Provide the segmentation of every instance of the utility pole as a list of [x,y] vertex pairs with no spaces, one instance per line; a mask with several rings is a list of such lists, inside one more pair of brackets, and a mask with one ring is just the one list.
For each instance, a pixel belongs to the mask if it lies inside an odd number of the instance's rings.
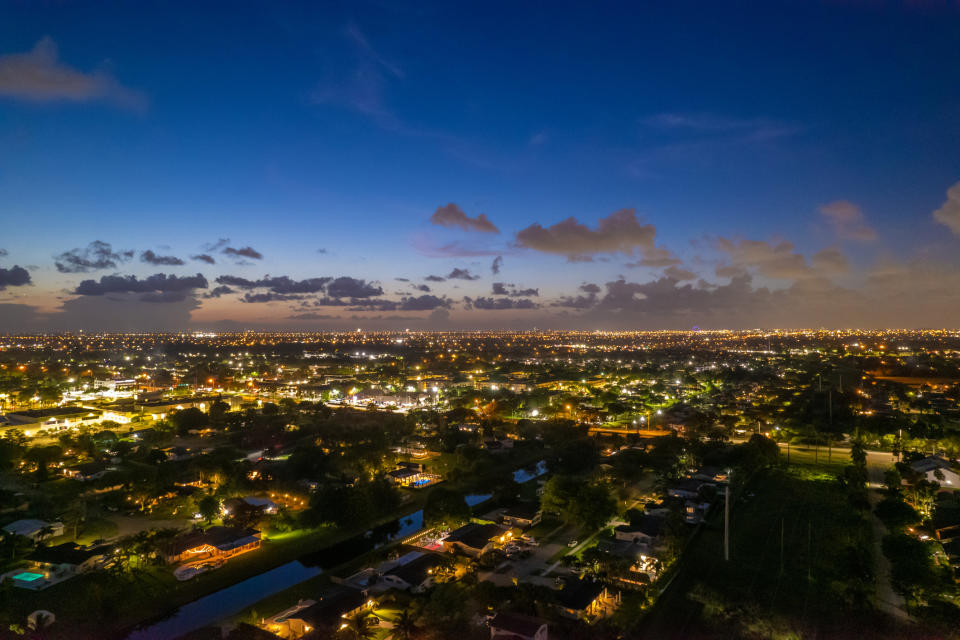
[[728,469],[727,483],[725,489],[725,501],[724,544],[724,558],[726,562],[729,562],[729,528],[730,506],[730,487],[732,474]]
[[784,518],[781,518],[781,525],[780,548],[780,575],[784,574],[783,573],[784,567]]

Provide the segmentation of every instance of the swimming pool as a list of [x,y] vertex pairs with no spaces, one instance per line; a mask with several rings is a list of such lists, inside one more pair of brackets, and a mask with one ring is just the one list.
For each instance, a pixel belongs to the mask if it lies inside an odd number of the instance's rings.
[[29,572],[22,572],[12,576],[12,579],[15,580],[25,582],[34,582],[45,578],[44,574],[40,574]]

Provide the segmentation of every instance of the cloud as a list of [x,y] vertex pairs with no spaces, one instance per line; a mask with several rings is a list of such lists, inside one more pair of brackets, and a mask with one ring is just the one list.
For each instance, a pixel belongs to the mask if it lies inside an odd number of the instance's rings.
[[784,240],[775,245],[763,241],[745,240],[734,241],[724,238],[718,238],[715,243],[717,248],[729,256],[732,263],[717,268],[716,274],[721,277],[736,277],[748,271],[752,271],[761,276],[773,279],[798,279],[815,275],[803,254],[795,253],[793,244]]
[[932,214],[935,221],[948,227],[955,235],[960,236],[960,182],[957,182],[948,189],[947,194],[947,199],[940,208]]
[[401,300],[397,310],[404,311],[415,311],[434,310],[440,308],[448,308],[452,305],[448,299],[439,297],[432,295],[423,295],[414,297],[405,297]]
[[633,209],[623,209],[599,220],[596,229],[591,229],[572,217],[545,228],[538,223],[532,225],[516,233],[515,240],[518,246],[548,253],[567,256],[568,260],[573,261],[591,260],[594,255],[608,253],[621,253],[632,256],[637,250],[643,253],[652,251],[655,247],[656,228],[649,224],[640,224]]
[[216,278],[218,284],[238,287],[242,289],[267,289],[274,294],[305,294],[322,292],[332,279],[328,277],[320,277],[301,280],[295,280],[287,276],[266,277],[256,280],[252,280],[238,276],[230,275],[223,275]]
[[5,257],[9,255],[8,251],[6,249],[0,248],[0,257]]
[[456,227],[468,231],[474,231],[488,233],[499,233],[499,229],[482,213],[473,218],[469,217],[456,203],[450,203],[446,205],[438,207],[430,218],[430,222],[435,225],[447,227]]
[[0,96],[34,102],[84,102],[105,101],[121,107],[140,110],[146,107],[146,99],[142,93],[124,87],[108,72],[101,70],[85,73],[67,66],[59,60],[57,44],[50,38],[45,36],[27,53],[0,55]]
[[811,262],[814,268],[822,274],[826,276],[840,275],[848,272],[851,267],[847,258],[839,249],[833,248],[828,248],[817,252],[811,256]]
[[864,242],[876,240],[877,235],[876,231],[866,223],[865,217],[859,206],[844,200],[838,200],[819,207],[819,212],[830,225],[837,237]]
[[503,264],[503,260],[502,256],[497,256],[493,261],[491,265],[491,270],[494,275],[499,274]]
[[246,258],[260,260],[264,257],[260,252],[249,246],[238,248],[227,246],[222,251],[223,254],[238,260],[242,260]]
[[[135,293],[144,294],[140,299],[146,302],[163,302],[180,301],[184,299],[186,295],[196,289],[205,289],[208,285],[206,278],[199,273],[194,276],[186,276],[182,277],[159,273],[140,280],[134,275],[123,276],[117,275],[102,276],[99,281],[93,280],[83,280],[72,293],[83,296],[102,296],[110,294],[124,294]],[[183,294],[179,297],[169,296],[165,298],[156,294]]]
[[27,270],[15,264],[11,269],[4,268],[0,268],[0,291],[4,290],[8,287],[19,286],[23,286],[31,284],[31,276]]
[[190,256],[191,260],[204,262],[211,265],[216,263],[216,261],[211,255],[207,254],[199,254]]
[[289,319],[300,320],[340,320],[340,317],[314,312],[306,312],[288,316]]
[[494,282],[492,285],[492,295],[501,295],[513,297],[535,297],[539,296],[539,289],[530,288],[526,289],[518,289],[514,286],[516,285],[499,282]]
[[154,265],[173,266],[179,266],[185,264],[183,260],[174,256],[166,255],[157,255],[151,250],[146,250],[141,253],[140,258],[142,262]]
[[325,248],[318,248],[317,251],[318,254],[327,254],[330,252]]
[[80,273],[117,267],[119,263],[129,261],[135,253],[131,250],[114,252],[110,243],[96,240],[83,249],[77,248],[64,252],[54,257],[57,270],[62,273]]
[[247,292],[240,298],[241,302],[248,303],[265,303],[279,301],[286,301],[301,300],[305,298],[302,294],[288,294],[269,292],[258,292],[260,293]]
[[401,68],[379,53],[357,26],[350,24],[343,31],[350,44],[356,62],[352,65],[331,65],[328,78],[312,93],[314,103],[340,106],[356,112],[371,119],[379,126],[386,130],[404,133],[410,132],[408,128],[387,106],[384,95],[388,83],[406,77]]
[[664,276],[678,282],[692,280],[696,279],[696,274],[690,270],[671,265],[664,270]]
[[426,281],[435,282],[445,282],[446,278],[442,276],[434,275],[429,275],[424,278]]
[[327,285],[326,289],[329,296],[336,298],[350,297],[351,298],[365,298],[383,295],[382,288],[364,280],[347,277],[340,277],[335,279]]
[[792,135],[801,130],[797,126],[765,118],[735,118],[710,114],[662,113],[643,119],[642,123],[648,126],[665,130],[684,131],[701,135],[734,135],[757,141],[765,141]]
[[201,296],[206,299],[219,298],[224,295],[235,293],[235,290],[225,285],[221,285],[212,289],[208,292]]
[[431,289],[428,285],[424,284],[411,284],[412,287],[417,290],[424,292],[429,292],[432,290]]
[[683,262],[667,249],[660,247],[653,247],[646,250],[639,261],[629,262],[624,265],[630,268],[641,267],[659,268],[672,266],[681,264]]
[[413,238],[411,243],[415,250],[425,256],[445,258],[452,257],[476,257],[497,256],[502,253],[503,249],[489,249],[465,245],[459,242],[451,242],[438,245],[429,237],[423,234],[417,234]]
[[480,276],[471,274],[468,269],[455,268],[445,277],[448,279],[471,280],[476,280],[480,279]]
[[531,300],[523,298],[518,299],[504,298],[502,297],[498,298],[480,297],[474,298],[464,297],[465,306],[469,309],[488,310],[524,310],[535,309],[538,305]]

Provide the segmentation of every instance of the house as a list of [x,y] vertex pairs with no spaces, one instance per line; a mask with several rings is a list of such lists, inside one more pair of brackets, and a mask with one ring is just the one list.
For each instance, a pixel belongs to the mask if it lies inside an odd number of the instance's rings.
[[87,462],[76,466],[62,469],[62,474],[66,477],[85,482],[95,480],[103,477],[107,472],[111,470],[105,463],[97,462]]
[[699,480],[690,478],[679,480],[670,484],[667,489],[667,493],[670,497],[683,499],[696,498],[699,494],[702,487],[707,486],[716,486],[710,483]]
[[577,618],[600,617],[612,612],[618,605],[620,599],[619,592],[613,593],[601,582],[593,579],[585,578],[569,580],[557,595],[557,605],[561,614],[570,617]]
[[386,572],[381,578],[381,583],[397,589],[419,593],[429,588],[433,583],[435,570],[443,563],[443,559],[433,554],[419,553],[417,557]]
[[715,466],[704,466],[699,469],[690,475],[691,479],[699,480],[710,483],[722,483],[727,481],[727,474],[726,470]]
[[614,530],[615,537],[617,540],[630,542],[643,547],[649,549],[656,545],[660,539],[665,521],[662,517],[645,514],[629,524],[617,526]]
[[23,536],[28,538],[35,542],[43,538],[58,537],[64,535],[64,525],[59,522],[55,522],[49,523],[41,520],[31,519],[23,519],[11,523],[3,527],[4,531],[10,534]]
[[512,450],[514,445],[514,441],[510,439],[496,439],[490,438],[488,439],[484,439],[483,444],[484,449],[492,453],[503,453]]
[[[948,461],[938,456],[929,456],[911,463],[911,468],[926,480],[932,482],[937,482],[942,486],[950,488],[960,488],[960,475],[953,469]],[[942,479],[938,478],[938,473]]]
[[513,537],[510,532],[495,524],[484,524],[470,523],[450,533],[442,542],[445,551],[459,551],[473,557],[477,557],[493,549],[499,543],[506,542],[508,537]]
[[347,624],[345,619],[373,606],[374,602],[362,591],[341,586],[337,586],[326,592],[315,600],[306,600],[262,622],[260,627],[283,639],[296,640],[312,632],[312,637],[323,638],[331,637]]
[[227,513],[235,512],[238,507],[248,506],[257,509],[263,514],[272,515],[276,514],[278,510],[278,505],[271,499],[252,496],[228,499],[224,503],[224,508]]
[[86,548],[79,546],[72,542],[67,542],[50,547],[40,547],[28,557],[30,564],[30,572],[44,575],[43,581],[37,580],[31,580],[30,586],[24,585],[15,579],[14,584],[33,589],[41,589],[52,584],[66,580],[78,574],[93,570],[103,566],[105,559],[105,551],[103,547],[95,548]]
[[197,529],[174,538],[163,551],[164,560],[169,563],[186,562],[208,559],[226,559],[261,548],[260,532],[254,529],[216,526],[203,530]]
[[696,500],[686,500],[684,507],[684,519],[687,524],[700,524],[705,518],[711,507],[711,502]]
[[489,623],[491,634],[491,640],[548,640],[548,626],[546,622],[538,618],[523,615],[508,613],[497,613]]
[[387,473],[387,478],[395,484],[403,487],[414,488],[420,488],[434,484],[440,481],[441,477],[436,474],[425,473],[423,465],[408,463],[404,465],[398,465],[398,468]]
[[508,526],[513,527],[527,528],[537,524],[542,520],[542,512],[539,504],[531,502],[522,502],[503,511],[501,518],[502,523]]

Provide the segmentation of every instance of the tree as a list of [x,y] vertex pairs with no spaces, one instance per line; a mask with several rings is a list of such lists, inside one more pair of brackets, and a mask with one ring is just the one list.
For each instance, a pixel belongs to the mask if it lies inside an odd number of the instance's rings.
[[423,511],[424,522],[426,526],[447,529],[454,528],[470,518],[471,512],[462,494],[450,488],[439,486],[433,489],[427,497]]
[[570,476],[555,475],[545,485],[541,503],[543,510],[558,513],[565,522],[583,527],[590,530],[602,527],[616,512],[616,502],[608,487],[601,483],[589,483]]
[[372,640],[376,634],[376,627],[372,624],[369,611],[364,610],[347,619],[344,627],[340,627],[343,631],[355,640]]
[[179,411],[175,411],[170,414],[170,420],[178,434],[182,436],[187,435],[189,431],[203,428],[209,424],[209,417],[204,412],[197,408],[189,408]]
[[392,629],[389,636],[390,640],[412,640],[416,632],[417,628],[416,621],[409,609],[403,609],[394,620]]
[[57,446],[43,446],[30,448],[26,454],[26,459],[34,463],[36,466],[37,479],[42,482],[47,480],[49,476],[48,469],[49,465],[58,460],[62,457],[62,450]]
[[202,497],[198,502],[198,511],[208,524],[219,515],[221,503],[219,499],[212,495],[209,494]]

